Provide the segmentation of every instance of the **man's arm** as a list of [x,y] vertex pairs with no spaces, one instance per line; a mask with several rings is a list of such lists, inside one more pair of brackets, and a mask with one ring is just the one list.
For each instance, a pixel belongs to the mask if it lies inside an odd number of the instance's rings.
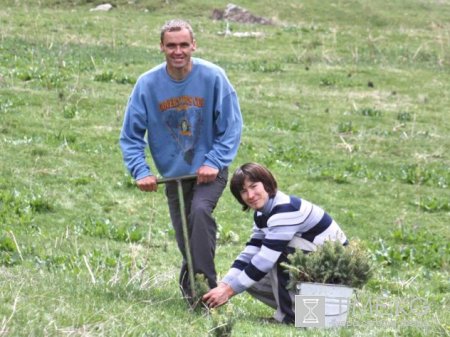
[[202,183],[208,183],[213,182],[216,178],[219,172],[219,170],[215,168],[206,165],[202,165],[196,172],[197,176],[197,183],[201,184]]
[[206,154],[206,158],[204,165],[216,168],[219,170],[229,166],[236,156],[240,143],[242,128],[242,118],[237,96],[234,91],[222,98],[221,103],[216,109],[215,113],[215,137],[213,146],[210,152]]
[[152,175],[149,167],[145,159],[145,151],[146,143],[144,138],[147,130],[147,125],[146,114],[137,110],[133,106],[129,105],[126,111],[120,137],[120,146],[122,151],[124,163],[132,176],[136,181],[138,181],[144,178]]
[[157,191],[157,180],[155,176],[148,176],[146,177],[145,177],[136,181],[137,186],[141,191],[152,192]]

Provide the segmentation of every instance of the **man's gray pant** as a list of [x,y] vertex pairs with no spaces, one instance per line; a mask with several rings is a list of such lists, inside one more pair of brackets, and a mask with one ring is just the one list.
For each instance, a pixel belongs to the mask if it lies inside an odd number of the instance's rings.
[[[199,273],[204,274],[208,282],[210,288],[216,287],[217,283],[216,273],[214,261],[216,245],[216,239],[217,225],[212,215],[214,209],[227,184],[228,174],[228,169],[220,171],[215,181],[207,184],[197,184],[195,180],[187,180],[182,182],[183,189],[189,240],[194,271],[195,274]],[[184,294],[188,296],[191,294],[187,269],[184,239],[183,236],[178,196],[177,183],[166,183],[166,192],[172,224],[175,230],[176,238],[179,249],[183,256],[183,261],[180,274],[180,285]]]

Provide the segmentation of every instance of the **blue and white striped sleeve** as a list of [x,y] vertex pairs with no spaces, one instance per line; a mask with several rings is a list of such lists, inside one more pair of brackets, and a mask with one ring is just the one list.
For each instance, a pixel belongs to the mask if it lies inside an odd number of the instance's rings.
[[261,243],[261,246],[259,250],[246,265],[244,269],[239,273],[234,274],[234,278],[230,280],[229,284],[237,294],[247,289],[260,280],[273,268],[280,256],[296,233],[297,226],[293,226],[292,219],[291,217],[290,220],[285,222],[279,222],[272,226],[270,219],[268,223],[267,233]]
[[255,255],[259,252],[262,245],[262,242],[265,236],[264,232],[255,226],[254,226],[252,234],[244,249],[238,256],[233,263],[230,269],[221,281],[231,285],[232,280],[238,275],[247,267],[254,255]]

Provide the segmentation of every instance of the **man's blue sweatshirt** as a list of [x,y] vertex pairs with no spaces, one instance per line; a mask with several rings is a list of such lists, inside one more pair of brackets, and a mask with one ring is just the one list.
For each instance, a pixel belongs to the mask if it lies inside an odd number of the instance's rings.
[[153,160],[158,171],[164,177],[174,177],[195,173],[200,166],[206,165],[220,170],[230,165],[238,150],[242,128],[242,118],[237,96],[223,69],[207,61],[197,58],[192,58],[193,68],[187,77],[181,81],[175,81],[168,75],[165,62],[140,76],[130,96],[126,111],[120,138],[120,143],[125,164],[133,177],[137,180],[154,174],[145,159],[145,133],[147,133],[147,140]]

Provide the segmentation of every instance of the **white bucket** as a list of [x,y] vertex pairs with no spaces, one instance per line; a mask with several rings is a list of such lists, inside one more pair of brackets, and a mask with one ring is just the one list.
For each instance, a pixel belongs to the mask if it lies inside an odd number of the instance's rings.
[[346,323],[348,314],[350,307],[350,300],[353,293],[353,288],[341,285],[317,283],[299,283],[297,286],[298,294],[304,296],[320,296],[325,298],[325,310],[324,327],[335,327],[344,326]]

